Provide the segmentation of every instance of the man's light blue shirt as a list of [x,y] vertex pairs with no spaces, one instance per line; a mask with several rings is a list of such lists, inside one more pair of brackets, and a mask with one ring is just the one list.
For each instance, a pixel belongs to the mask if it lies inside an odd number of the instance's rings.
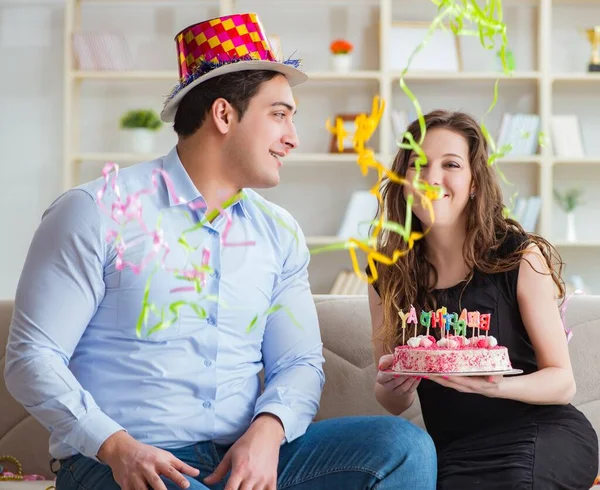
[[[309,253],[301,229],[288,213],[251,190],[244,190],[245,198],[235,203],[216,219],[185,235],[191,254],[178,241],[184,231],[199,223],[205,215],[201,207],[193,212],[183,201],[202,204],[204,200],[190,179],[174,148],[167,156],[121,170],[117,179],[122,199],[144,189],[153,189],[152,172],[164,170],[173,183],[172,188],[156,173],[157,191],[142,197],[144,222],[150,231],[157,228],[158,218],[170,251],[160,268],[162,252],[138,274],[129,266],[118,271],[115,241],[106,239],[108,231],[121,229],[97,203],[97,194],[104,186],[103,178],[66,192],[49,207],[36,231],[19,281],[7,350],[5,376],[9,392],[51,432],[49,451],[58,460],[79,452],[94,459],[102,443],[114,432],[124,429],[140,442],[170,449],[208,440],[224,444],[236,441],[260,412],[273,413],[282,421],[288,443],[303,434],[317,411],[324,381],[322,347],[316,313],[308,282]],[[131,224],[124,229],[125,260],[138,265],[152,250],[153,242],[139,225]],[[160,321],[162,309],[166,320],[174,318],[168,306],[185,302],[172,326],[140,337],[135,333],[149,277],[148,302],[156,307],[147,320],[148,329]],[[179,278],[173,270],[186,270],[201,263],[204,249],[209,249],[209,265],[212,269],[201,292],[178,290],[194,284]],[[261,394],[259,372],[265,367],[265,389]],[[109,191],[102,202],[109,207],[114,195]]]

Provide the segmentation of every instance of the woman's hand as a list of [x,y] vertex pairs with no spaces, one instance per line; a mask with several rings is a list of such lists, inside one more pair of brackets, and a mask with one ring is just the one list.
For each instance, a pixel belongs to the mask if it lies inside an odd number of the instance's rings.
[[379,371],[376,378],[376,382],[383,387],[386,392],[394,393],[400,395],[415,392],[420,382],[421,377],[402,375],[398,374],[382,372],[391,368],[393,361],[393,354],[388,354],[381,357],[379,361]]
[[472,393],[494,398],[498,395],[501,382],[504,380],[503,376],[447,376],[432,375],[428,379],[441,385],[465,393]]

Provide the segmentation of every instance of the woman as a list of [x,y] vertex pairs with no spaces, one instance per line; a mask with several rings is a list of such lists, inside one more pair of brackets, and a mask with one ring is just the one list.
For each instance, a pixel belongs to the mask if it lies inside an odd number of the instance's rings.
[[[558,254],[544,238],[525,232],[516,221],[504,217],[501,191],[493,168],[488,165],[487,143],[476,120],[464,113],[436,111],[425,116],[426,134],[422,146],[428,162],[420,168],[420,179],[444,189],[437,200],[433,201],[433,224],[429,211],[416,195],[412,209],[413,230],[430,229],[423,239],[416,241],[412,250],[391,267],[378,264],[378,278],[369,289],[375,355],[381,371],[391,367],[393,348],[402,342],[398,311],[411,308],[430,310],[445,306],[452,312],[466,310],[491,313],[490,334],[508,348],[513,367],[525,371],[521,376],[459,377],[431,376],[427,380],[379,372],[375,388],[376,399],[390,413],[398,415],[409,407],[418,393],[426,426],[436,445],[438,456],[438,490],[499,489],[590,489],[598,470],[598,439],[589,421],[570,403],[576,391],[566,340],[554,292],[565,295],[559,270],[553,265]],[[404,223],[407,197],[412,188],[387,181],[383,185],[384,213],[388,220]],[[416,173],[414,151],[400,149],[393,164],[394,172],[412,182]],[[389,232],[378,239],[378,250],[389,256],[406,245],[400,235]],[[417,142],[422,137],[416,120],[408,129]]]

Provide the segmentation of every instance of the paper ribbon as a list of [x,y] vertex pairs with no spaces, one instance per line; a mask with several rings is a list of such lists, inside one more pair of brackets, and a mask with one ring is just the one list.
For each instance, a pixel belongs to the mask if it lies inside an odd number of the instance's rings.
[[[406,215],[404,224],[385,221],[381,212],[369,237],[365,241],[352,238],[346,241],[314,249],[313,254],[338,249],[348,249],[355,274],[371,283],[379,279],[375,263],[379,262],[386,265],[392,265],[413,248],[415,241],[423,238],[429,231],[430,227],[421,232],[411,231],[412,208],[415,195],[421,200],[421,206],[429,211],[432,224],[435,218],[431,201],[441,194],[441,189],[430,185],[420,180],[421,166],[427,163],[427,159],[421,147],[426,134],[426,127],[423,113],[419,102],[406,83],[405,77],[415,56],[423,49],[437,29],[447,29],[448,24],[455,35],[477,35],[484,48],[490,50],[495,48],[497,37],[501,42],[499,52],[504,74],[509,75],[513,74],[506,60],[507,42],[506,24],[502,21],[503,13],[501,0],[488,0],[484,7],[479,6],[476,0],[432,0],[439,12],[432,21],[425,37],[410,55],[407,65],[401,73],[399,85],[412,104],[416,112],[421,134],[419,141],[415,141],[409,132],[404,133],[398,146],[417,155],[415,163],[416,172],[412,183],[382,166],[375,158],[373,150],[367,147],[367,143],[374,132],[381,118],[385,105],[385,101],[380,102],[378,97],[374,97],[371,115],[361,114],[355,119],[355,132],[352,146],[357,154],[357,163],[363,175],[368,173],[369,168],[374,168],[377,173],[377,182],[369,191],[377,197],[380,211],[383,207],[380,189],[384,177],[397,184],[410,186],[412,192],[407,196]],[[480,124],[483,135],[490,142],[491,153],[487,162],[490,166],[512,149],[509,144],[498,149],[485,124],[485,117],[493,110],[498,100],[498,89],[500,78],[494,84],[493,99]],[[397,249],[388,257],[375,249],[379,233],[383,230],[390,230],[399,234],[407,245],[405,249]],[[338,150],[342,151],[347,132],[341,119],[337,118],[333,125],[329,120],[325,123],[327,129],[336,136]],[[370,274],[366,276],[359,266],[356,253],[356,248],[365,252]],[[501,177],[506,180],[500,169],[496,167]]]

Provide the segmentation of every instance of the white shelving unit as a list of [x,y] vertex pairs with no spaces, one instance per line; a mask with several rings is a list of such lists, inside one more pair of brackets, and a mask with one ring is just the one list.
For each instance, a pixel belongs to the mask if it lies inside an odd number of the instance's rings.
[[[147,0],[66,0],[64,45],[65,53],[64,120],[65,134],[64,187],[68,188],[80,182],[82,167],[110,160],[125,165],[154,158],[159,154],[141,155],[102,146],[99,152],[80,147],[81,126],[86,117],[81,106],[82,88],[96,84],[108,86],[125,83],[159,83],[162,88],[176,84],[176,69],[159,69],[119,72],[79,71],[75,65],[71,42],[72,34],[81,28],[85,9],[160,8],[163,14],[174,6],[210,6],[217,15],[250,10],[258,12],[267,28],[285,29],[284,50],[287,55],[297,48],[307,57],[312,56],[315,45],[310,39],[319,38],[322,46],[327,46],[333,37],[348,37],[362,28],[362,57],[355,71],[343,74],[330,71],[323,65],[306,67],[311,81],[295,90],[300,100],[298,119],[304,117],[304,129],[308,131],[309,150],[291,155],[284,162],[281,189],[268,190],[264,195],[293,212],[303,228],[311,248],[338,242],[335,225],[343,214],[349,193],[358,186],[365,189],[375,182],[358,175],[355,155],[326,153],[323,137],[325,117],[317,120],[319,102],[328,99],[352,106],[359,97],[368,101],[377,93],[385,100],[388,108],[406,102],[398,86],[400,73],[388,68],[388,39],[393,21],[423,19],[423,2],[400,0],[366,0],[362,2],[344,2],[329,0],[310,4],[310,8],[335,9],[335,15],[340,18],[339,26],[330,19],[317,25],[335,25],[331,31],[308,29],[306,36],[289,23],[289,16],[303,13],[302,1],[292,0],[275,9],[272,0],[193,0],[172,2]],[[467,110],[474,93],[487,105],[492,101],[492,84],[500,77],[500,96],[507,112],[518,112],[524,98],[528,101],[526,110],[540,114],[543,131],[549,136],[557,89],[578,93],[583,87],[600,89],[600,75],[571,71],[553,66],[554,9],[593,9],[600,18],[600,6],[596,0],[568,1],[562,0],[505,1],[505,9],[531,9],[531,24],[524,22],[515,14],[509,28],[509,44],[513,33],[529,37],[533,61],[509,77],[486,68],[481,71],[441,72],[408,72],[406,81],[420,100],[425,99],[424,112],[433,104],[444,104],[448,97],[454,97],[457,106],[465,105]],[[541,147],[538,155],[506,158],[500,161],[501,168],[520,187],[530,189],[542,197],[542,207],[537,230],[568,255],[567,268],[579,273],[600,270],[600,236],[583,237],[580,243],[563,242],[552,193],[557,180],[556,172],[566,168],[583,168],[600,173],[600,155],[581,158],[554,158],[550,144]],[[346,251],[314,256],[310,272],[314,292],[327,293],[340,269],[350,267],[350,260]],[[394,138],[388,109],[371,143],[382,163],[387,164],[393,159]],[[369,30],[362,27],[364,12],[369,12],[374,19]],[[332,219],[324,218],[320,199],[329,207]],[[358,111],[339,105],[337,113],[353,113]],[[307,200],[299,197],[306,189],[316,193]],[[498,125],[503,110],[495,109],[495,121]],[[600,293],[600,280],[592,286],[592,292]],[[370,103],[361,105],[361,112],[370,112]],[[353,17],[352,9],[368,9]],[[287,22],[276,22],[277,15],[286,17]],[[597,253],[592,264],[588,264],[591,252]],[[474,115],[482,117],[485,111],[478,108]],[[600,107],[599,90],[593,100]],[[329,177],[329,190],[321,181]],[[204,17],[189,19],[188,24]]]

